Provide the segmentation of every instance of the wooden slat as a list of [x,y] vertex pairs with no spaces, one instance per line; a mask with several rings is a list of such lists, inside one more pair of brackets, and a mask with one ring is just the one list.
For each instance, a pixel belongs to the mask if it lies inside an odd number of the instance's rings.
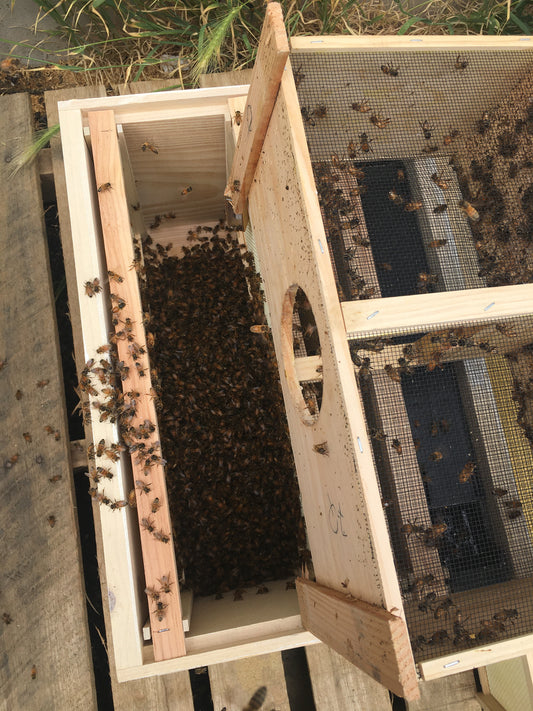
[[[34,709],[96,709],[92,663],[78,529],[75,514],[75,494],[69,458],[68,431],[54,303],[37,165],[27,166],[12,177],[10,163],[16,151],[29,144],[32,136],[32,113],[28,94],[0,96],[0,177],[5,188],[0,199],[0,245],[2,253],[0,279],[0,360],[8,362],[0,372],[0,450],[2,454],[0,485],[0,612],[11,614],[12,624],[0,624],[0,708],[11,711]],[[48,424],[58,432],[58,438],[43,431]],[[48,380],[47,386],[40,388],[35,384],[40,380]],[[59,474],[62,480],[50,483],[50,478]],[[32,681],[31,670],[35,664],[37,677]],[[19,388],[23,392],[20,401],[14,397]],[[22,432],[28,432],[32,441],[26,441]],[[53,528],[48,521],[49,515],[55,517]],[[17,454],[17,462],[8,461]]]
[[325,36],[294,37],[290,39],[291,52],[297,56],[298,51],[327,51],[372,50],[379,51],[388,50],[407,49],[411,50],[446,49],[459,52],[464,50],[501,49],[528,50],[533,47],[533,38],[528,36],[493,36],[480,36],[470,35],[466,36],[428,35],[407,36],[389,35],[327,35]]
[[453,322],[511,317],[531,313],[533,301],[533,284],[481,288],[477,289],[414,295],[357,301],[345,301],[341,305],[347,334],[364,338],[367,333],[383,329],[410,329],[423,330],[430,326],[446,325]]
[[331,590],[305,579],[298,578],[297,587],[303,624],[308,630],[341,655],[395,693],[409,700],[416,700],[419,695],[415,668],[407,629],[405,621],[381,608],[357,600],[351,599],[347,595]]
[[[134,259],[134,252],[114,115],[112,111],[90,112],[89,117],[96,183],[100,187],[109,183],[111,188],[98,191],[104,244],[108,269],[123,276],[123,284],[113,284],[113,292],[125,301],[125,306],[120,311],[120,324],[115,327],[117,333],[124,328],[124,323],[129,317],[134,324],[136,342],[146,347],[140,296],[135,270],[130,269]],[[144,476],[143,463],[135,454],[132,458],[133,479],[149,486],[149,492],[143,492],[142,485],[136,485],[137,508],[141,530],[141,542],[146,583],[149,588],[159,590],[162,576],[168,576],[173,586],[173,593],[165,596],[166,609],[163,621],[158,621],[155,603],[149,602],[155,659],[159,661],[185,655],[185,645],[171,525],[163,466],[159,462],[151,465],[149,477]],[[137,361],[142,370],[138,372],[135,363],[128,350],[129,342],[125,339],[119,339],[117,345],[119,359],[129,366],[129,371],[122,383],[123,391],[137,391],[141,396],[137,398],[136,415],[131,424],[136,427],[147,420],[157,426],[151,438],[145,442],[147,448],[159,441],[155,405],[150,394],[151,381],[147,354],[140,356]],[[166,543],[159,540],[140,524],[143,518],[154,521],[155,527],[170,539]],[[158,496],[162,506],[156,514],[151,513],[150,500]]]
[[289,53],[289,47],[284,25],[280,3],[272,2],[267,5],[264,22],[248,95],[246,108],[243,117],[232,169],[225,194],[230,200],[236,214],[242,214],[257,165],[285,66]]
[[199,82],[201,88],[207,88],[229,86],[234,86],[250,84],[253,70],[251,69],[246,69],[244,70],[229,72],[222,72],[206,74],[201,75]]
[[364,711],[386,711],[392,709],[389,693],[384,686],[362,671],[324,644],[319,644],[306,647],[306,654],[312,686],[316,711],[354,711],[354,709],[364,709]]
[[129,82],[125,84],[119,84],[114,87],[115,93],[120,96],[127,95],[134,95],[155,92],[159,92],[167,90],[181,89],[181,84],[178,78],[174,78],[172,79],[161,79],[136,82]]
[[419,682],[420,699],[407,703],[407,711],[432,711],[443,709],[447,711],[478,711],[482,708],[476,697],[476,684],[473,672],[464,672],[452,676],[427,682]]
[[225,706],[228,711],[241,711],[258,688],[262,686],[267,686],[267,694],[263,708],[267,709],[274,708],[278,711],[290,711],[282,659],[279,652],[255,657],[209,666],[209,678],[214,709],[218,710]]

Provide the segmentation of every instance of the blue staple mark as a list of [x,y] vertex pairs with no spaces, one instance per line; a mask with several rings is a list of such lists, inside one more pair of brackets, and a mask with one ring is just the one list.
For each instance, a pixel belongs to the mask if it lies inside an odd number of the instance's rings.
[[495,302],[492,302],[482,309],[485,311],[485,312],[491,309],[495,304]]
[[369,320],[375,317],[379,312],[379,310],[377,310],[370,314],[367,318],[367,320]]
[[322,254],[323,252],[324,254],[324,248],[320,239],[318,239],[318,243]]
[[443,665],[444,670],[445,669],[455,666],[460,663],[460,660],[456,660],[454,661]]
[[363,448],[362,443],[359,437],[357,437],[357,440],[359,448],[361,453],[363,453]]

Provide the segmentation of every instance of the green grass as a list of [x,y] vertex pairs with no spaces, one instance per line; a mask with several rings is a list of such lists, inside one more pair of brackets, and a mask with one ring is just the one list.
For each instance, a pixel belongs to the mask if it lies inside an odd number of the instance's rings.
[[[195,86],[201,73],[245,68],[253,64],[266,6],[264,0],[234,0],[200,3],[194,0],[59,0],[36,0],[40,17],[49,16],[56,22],[56,29],[50,34],[62,39],[68,46],[60,60],[52,65],[58,68],[97,73],[99,78],[116,83],[158,76],[175,77],[180,86]],[[533,34],[533,3],[529,0],[481,0],[429,0],[416,6],[404,0],[387,3],[381,0],[284,0],[282,4],[288,36],[299,34],[376,33]],[[0,43],[0,54],[17,56],[17,49],[2,51]]]

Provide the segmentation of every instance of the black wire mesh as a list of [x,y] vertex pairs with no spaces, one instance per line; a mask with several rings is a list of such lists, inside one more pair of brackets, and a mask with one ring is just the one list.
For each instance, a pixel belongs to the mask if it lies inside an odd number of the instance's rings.
[[413,647],[417,659],[425,659],[533,632],[533,485],[533,316],[501,320],[446,324],[419,332],[401,331],[377,333],[349,342],[366,417]]
[[533,51],[423,51],[298,53],[292,57],[295,79],[340,299],[350,300],[533,282]]

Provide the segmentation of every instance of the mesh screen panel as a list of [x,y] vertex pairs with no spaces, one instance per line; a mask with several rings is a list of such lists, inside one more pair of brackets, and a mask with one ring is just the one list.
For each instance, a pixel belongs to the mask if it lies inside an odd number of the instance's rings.
[[437,51],[354,52],[299,52],[291,56],[301,109],[340,299],[350,300],[533,282],[533,51],[469,51],[461,52]]
[[533,495],[530,478],[533,465],[533,316],[509,319],[447,324],[421,331],[391,331],[349,341],[373,451],[412,642],[417,659],[426,659],[520,635],[533,632]]

